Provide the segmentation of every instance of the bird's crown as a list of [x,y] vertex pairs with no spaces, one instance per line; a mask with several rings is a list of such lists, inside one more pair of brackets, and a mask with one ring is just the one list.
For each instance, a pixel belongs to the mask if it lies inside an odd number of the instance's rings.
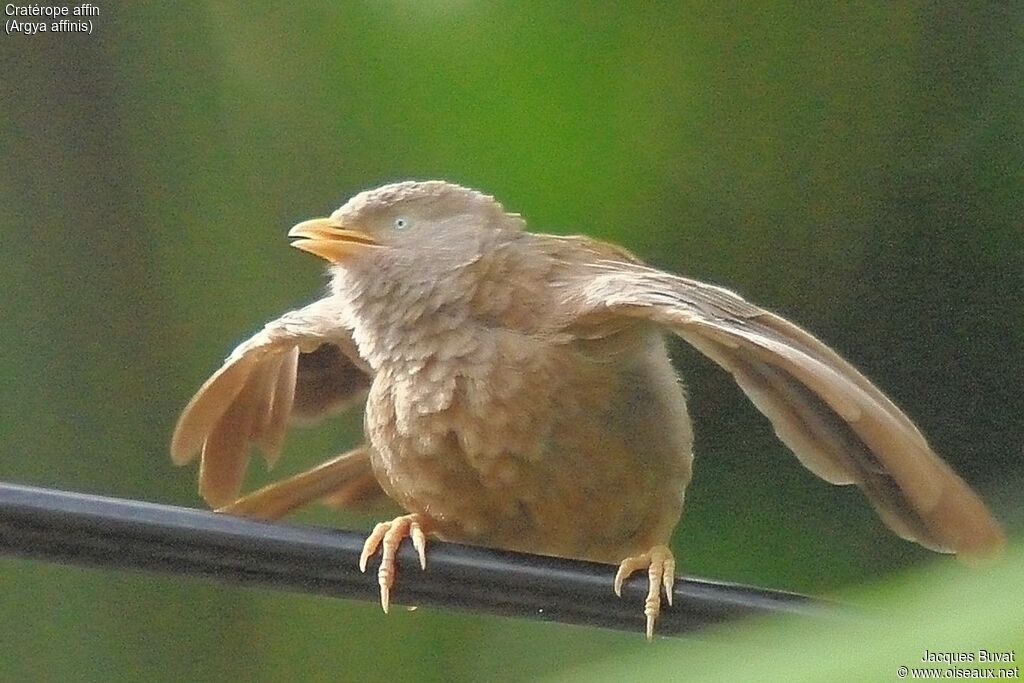
[[369,213],[390,208],[399,204],[415,202],[422,202],[442,206],[459,207],[489,205],[494,207],[499,211],[503,211],[501,204],[491,196],[469,188],[445,181],[437,180],[428,181],[406,181],[389,184],[373,189],[361,192],[353,197],[338,210],[337,215],[352,215]]

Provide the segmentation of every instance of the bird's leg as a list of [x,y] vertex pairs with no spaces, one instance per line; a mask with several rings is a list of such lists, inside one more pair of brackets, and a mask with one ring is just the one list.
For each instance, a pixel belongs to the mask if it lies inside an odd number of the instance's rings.
[[645,602],[644,613],[646,617],[646,633],[648,640],[652,640],[654,626],[661,609],[660,592],[663,586],[667,601],[671,607],[674,580],[675,562],[671,549],[664,545],[657,545],[647,552],[622,559],[614,580],[614,590],[617,596],[621,596],[622,583],[637,570],[647,568],[649,581],[648,592]]
[[408,514],[389,521],[378,523],[365,542],[359,561],[360,571],[365,572],[368,559],[382,546],[380,565],[378,571],[378,583],[380,587],[380,600],[384,612],[388,613],[390,604],[390,591],[395,579],[396,557],[397,550],[403,538],[410,537],[419,557],[421,569],[426,570],[426,558],[425,554],[426,534],[429,530],[429,525],[426,519],[418,514]]

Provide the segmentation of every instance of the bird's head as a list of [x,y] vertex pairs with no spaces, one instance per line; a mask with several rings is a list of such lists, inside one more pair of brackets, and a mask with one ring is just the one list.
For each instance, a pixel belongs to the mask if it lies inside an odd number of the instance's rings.
[[434,278],[475,262],[488,247],[503,236],[521,230],[521,222],[517,216],[505,213],[502,206],[492,197],[461,186],[442,181],[408,181],[383,186],[357,194],[328,217],[302,222],[291,229],[287,235],[296,239],[291,246],[324,258],[336,268],[362,275],[369,272],[402,278],[402,270],[414,265],[416,278]]

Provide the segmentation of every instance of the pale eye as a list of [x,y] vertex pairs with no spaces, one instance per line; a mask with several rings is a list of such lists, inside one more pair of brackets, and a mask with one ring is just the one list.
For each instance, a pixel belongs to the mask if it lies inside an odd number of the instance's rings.
[[394,229],[399,230],[403,230],[407,228],[409,224],[408,220],[404,218],[400,217],[394,220],[393,225]]

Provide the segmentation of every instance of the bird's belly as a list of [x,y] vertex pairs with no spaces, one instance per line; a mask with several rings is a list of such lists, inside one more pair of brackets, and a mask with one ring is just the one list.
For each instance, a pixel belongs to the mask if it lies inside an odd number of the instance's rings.
[[[539,553],[613,562],[667,540],[681,513],[683,493],[690,476],[692,436],[684,398],[659,337],[650,337],[636,351],[599,363],[571,348],[547,349],[543,362],[519,370],[515,379],[496,369],[484,382],[456,381],[450,405],[439,411],[419,414],[412,405],[401,405],[399,392],[372,392],[367,411],[367,428],[375,451],[374,468],[385,490],[406,509],[427,516],[440,536],[452,540]],[[498,385],[515,387],[511,393],[494,390]]]

